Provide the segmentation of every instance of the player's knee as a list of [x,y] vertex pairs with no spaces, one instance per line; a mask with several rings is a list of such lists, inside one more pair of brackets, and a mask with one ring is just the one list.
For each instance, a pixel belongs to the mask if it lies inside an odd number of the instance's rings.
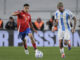
[[64,43],[66,46],[68,44],[68,40],[65,40]]
[[32,41],[34,40],[33,36],[30,32],[29,36]]

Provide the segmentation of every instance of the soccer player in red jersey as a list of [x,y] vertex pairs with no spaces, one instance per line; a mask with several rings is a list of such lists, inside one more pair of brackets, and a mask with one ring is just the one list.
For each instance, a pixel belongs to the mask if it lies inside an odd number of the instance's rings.
[[35,54],[38,50],[39,51],[36,46],[35,40],[34,39],[30,28],[31,28],[35,31],[33,32],[37,32],[34,28],[31,21],[31,17],[29,13],[28,14],[29,8],[29,4],[24,4],[24,9],[20,11],[15,12],[11,15],[16,16],[17,16],[17,25],[19,33],[19,37],[23,40],[24,47],[25,49],[25,53],[28,54],[29,54],[29,52],[27,48],[27,45],[25,37],[27,34],[30,38],[35,51]]

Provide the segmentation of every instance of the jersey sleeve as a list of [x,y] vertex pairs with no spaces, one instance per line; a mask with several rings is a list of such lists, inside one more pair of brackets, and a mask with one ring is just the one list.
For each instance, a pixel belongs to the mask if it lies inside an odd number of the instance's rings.
[[72,12],[68,10],[69,15],[71,19],[76,16],[72,13]]

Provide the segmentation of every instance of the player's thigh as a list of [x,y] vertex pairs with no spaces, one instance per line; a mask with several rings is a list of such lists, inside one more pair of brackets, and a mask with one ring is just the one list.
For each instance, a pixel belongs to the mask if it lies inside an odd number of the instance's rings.
[[70,31],[65,31],[64,34],[64,40],[70,40]]
[[63,39],[63,33],[60,29],[58,32],[58,39],[61,40]]
[[26,34],[24,32],[20,32],[18,36],[20,38],[22,39],[20,40],[25,40],[25,38]]
[[35,39],[33,37],[32,33],[29,33],[28,35],[30,38],[32,43],[35,43]]
[[28,35],[31,39],[33,37],[32,33],[28,33]]

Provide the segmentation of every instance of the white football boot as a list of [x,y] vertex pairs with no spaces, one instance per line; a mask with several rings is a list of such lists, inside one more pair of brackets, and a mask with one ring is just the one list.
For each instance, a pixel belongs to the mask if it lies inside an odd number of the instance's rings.
[[25,54],[28,55],[29,55],[29,51],[27,50],[25,50]]

